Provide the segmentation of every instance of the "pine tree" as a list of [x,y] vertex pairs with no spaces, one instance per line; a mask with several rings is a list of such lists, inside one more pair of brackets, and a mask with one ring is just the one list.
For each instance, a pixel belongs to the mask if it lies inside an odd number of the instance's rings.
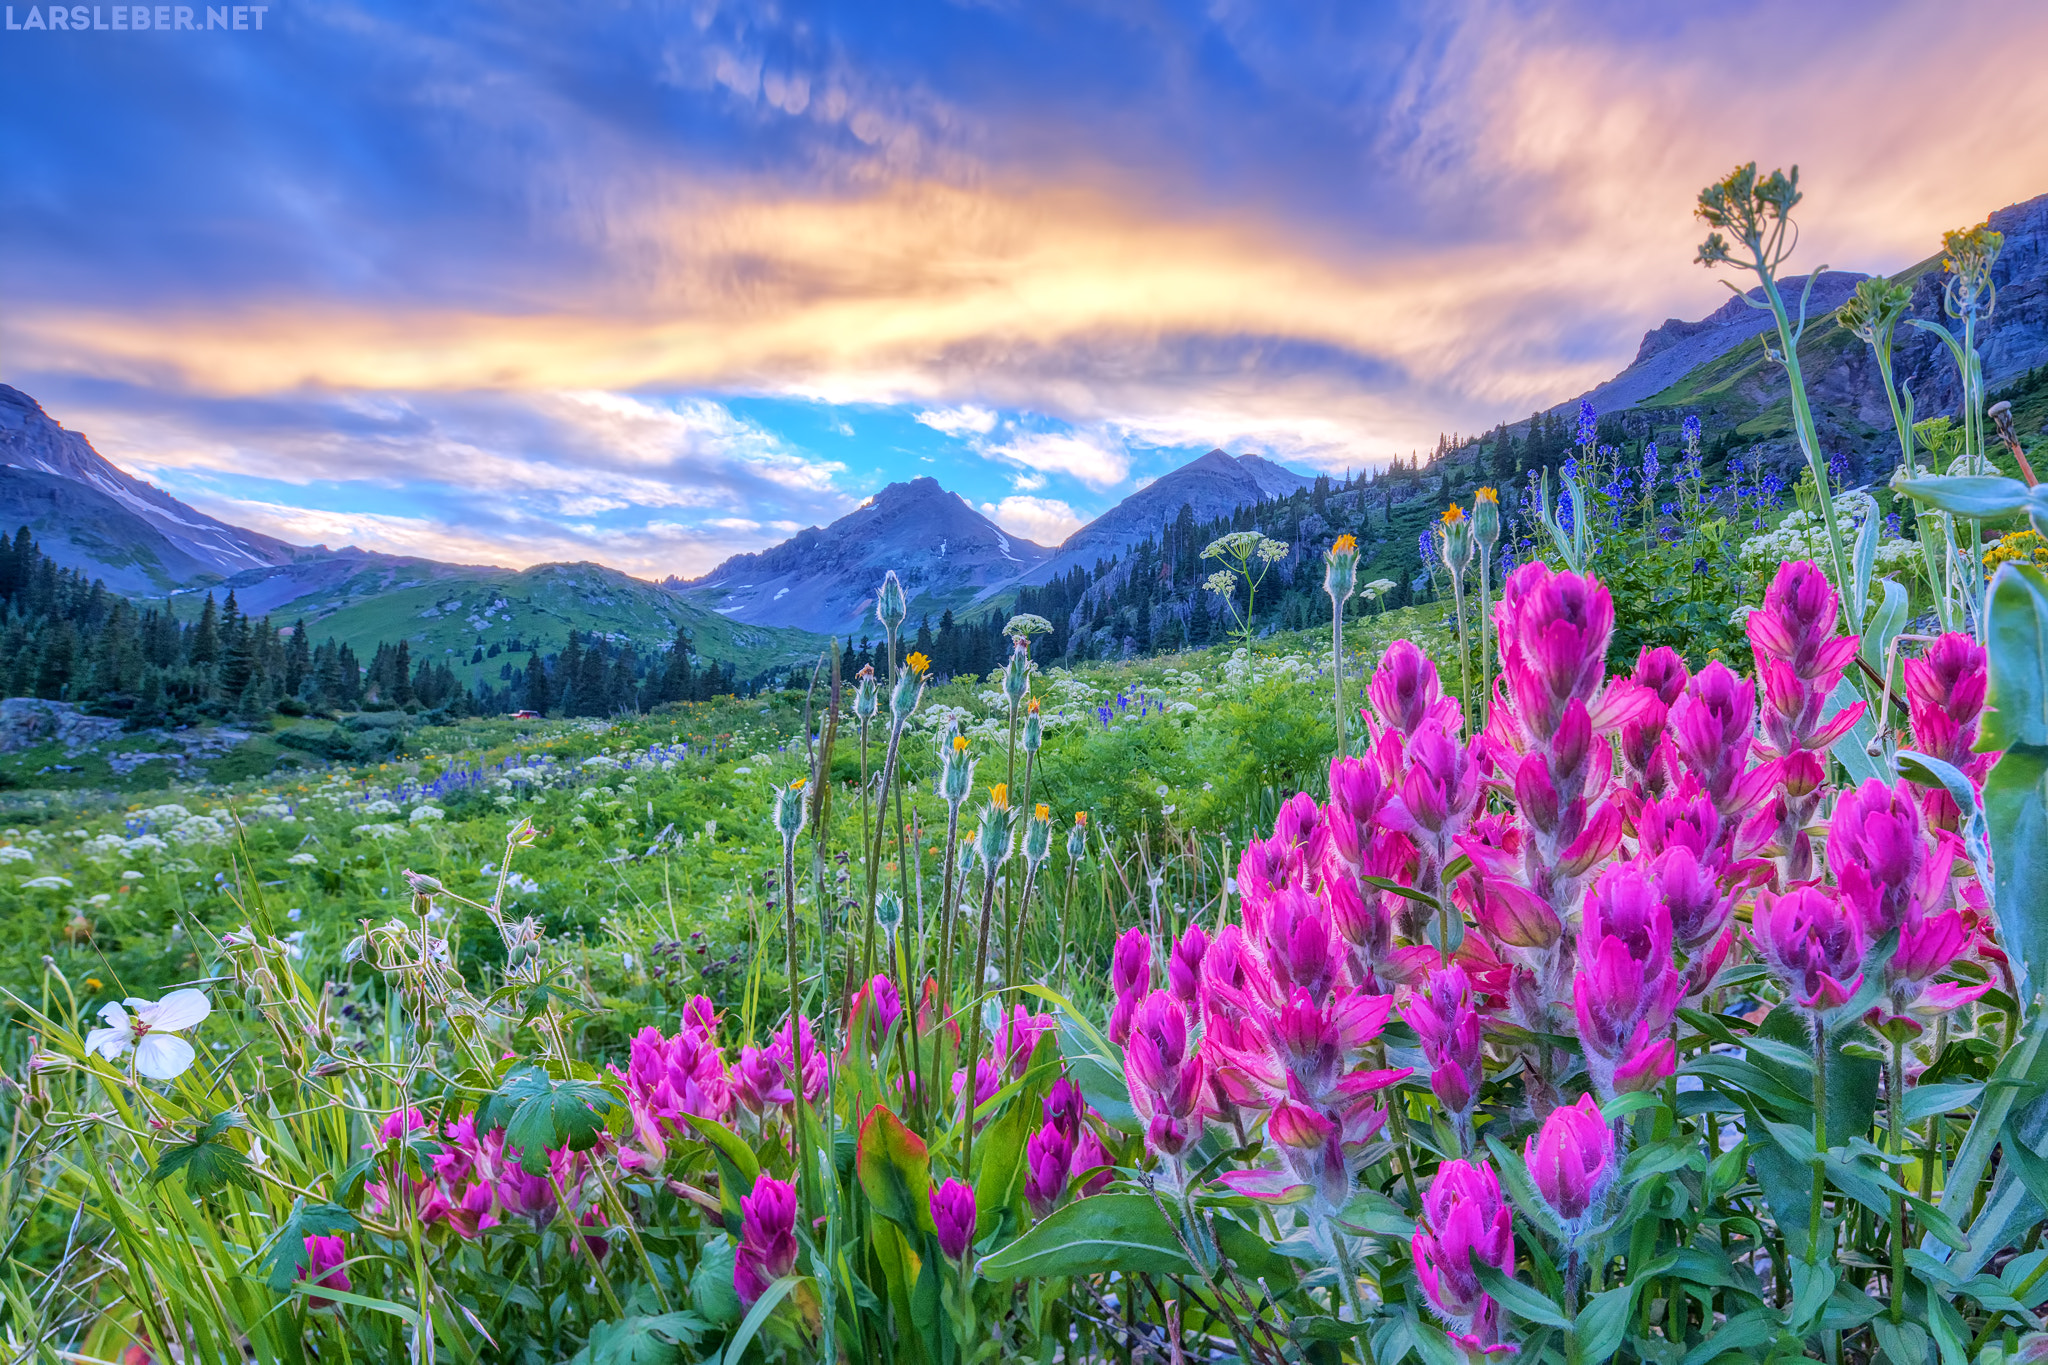
[[393,679],[392,702],[402,708],[417,703],[417,696],[412,682],[409,643],[401,638],[392,656],[391,663]]
[[187,650],[187,658],[194,666],[207,667],[217,662],[220,653],[219,613],[211,592],[206,597],[199,619],[191,634]]

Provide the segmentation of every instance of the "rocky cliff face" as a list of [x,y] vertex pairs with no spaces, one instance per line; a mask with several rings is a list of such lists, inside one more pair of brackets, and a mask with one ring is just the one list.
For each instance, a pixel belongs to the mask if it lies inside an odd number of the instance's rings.
[[[1774,327],[1773,315],[1732,294],[1718,310],[1695,322],[1672,318],[1645,334],[1633,362],[1612,379],[1554,409],[1574,414],[1582,398],[1603,413],[1626,409],[1648,401],[1697,368],[1720,358],[1746,341]],[[1821,317],[1839,307],[1866,276],[1858,272],[1824,271],[1815,282],[1807,303],[1809,316]],[[1781,281],[1781,290],[1789,306],[1795,306],[1808,277],[1800,276]],[[1761,301],[1761,288],[1750,290],[1748,297]]]
[[887,570],[895,569],[910,598],[911,618],[964,608],[988,590],[1007,585],[1046,562],[1052,550],[1008,534],[928,476],[889,485],[863,506],[824,528],[813,527],[768,550],[732,557],[700,579],[670,582],[677,591],[731,619],[751,624],[789,626],[825,633],[881,635],[872,615],[874,594]]
[[112,465],[96,452],[83,435],[65,429],[25,393],[0,384],[0,523],[8,534],[26,523],[48,554],[61,565],[104,579],[112,590],[133,593],[158,593],[255,568],[287,564],[327,551],[300,547],[213,519]]

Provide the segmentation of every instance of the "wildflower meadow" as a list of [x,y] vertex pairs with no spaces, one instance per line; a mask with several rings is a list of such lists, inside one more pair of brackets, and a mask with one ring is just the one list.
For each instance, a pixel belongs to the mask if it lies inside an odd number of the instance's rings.
[[[1890,393],[1901,449],[1891,484],[1849,488],[1820,445],[1798,370],[1805,304],[1780,292],[1797,179],[1744,167],[1701,193],[1702,260],[1756,285],[1790,382],[1804,474],[1791,484],[1755,468],[1706,484],[1694,422],[1681,449],[1621,466],[1587,410],[1576,459],[1524,509],[1483,488],[1425,535],[1436,603],[1375,612],[1348,534],[1324,554],[1329,629],[1261,636],[1249,623],[1261,576],[1289,547],[1249,530],[1208,547],[1237,636],[1207,652],[1067,669],[1033,655],[1048,622],[1011,617],[1008,660],[988,677],[941,680],[903,638],[910,605],[893,572],[874,598],[886,666],[848,673],[828,650],[803,688],[610,721],[468,729],[433,755],[11,828],[0,851],[9,1027],[0,1337],[8,1361],[714,1362],[1603,1362],[1825,1361],[1949,1365],[2048,1359],[2048,1018],[2048,576],[2019,538],[2048,533],[2048,490],[1999,473],[1972,346],[1996,233],[1952,234],[1946,270],[1965,413],[1935,429]],[[1874,280],[1851,303],[1858,336],[1883,359],[1899,302]]]

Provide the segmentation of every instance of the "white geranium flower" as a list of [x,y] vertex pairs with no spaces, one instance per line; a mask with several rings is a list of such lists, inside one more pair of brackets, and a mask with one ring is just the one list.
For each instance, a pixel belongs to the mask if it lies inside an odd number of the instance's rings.
[[124,1004],[135,1009],[132,1015],[119,1003],[109,1003],[99,1011],[107,1026],[90,1031],[85,1046],[113,1063],[133,1047],[136,1071],[147,1078],[168,1081],[183,1073],[194,1062],[194,1047],[176,1034],[195,1027],[207,1018],[212,1010],[206,994],[196,988],[176,990],[155,1003],[131,996]]

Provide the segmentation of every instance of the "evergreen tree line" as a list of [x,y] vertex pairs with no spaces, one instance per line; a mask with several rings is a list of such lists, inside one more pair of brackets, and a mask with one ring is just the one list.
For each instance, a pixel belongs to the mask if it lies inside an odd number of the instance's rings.
[[134,729],[230,719],[257,724],[275,714],[302,715],[369,708],[423,710],[454,716],[498,713],[523,706],[549,715],[600,716],[739,691],[734,666],[696,659],[686,631],[679,630],[672,647],[650,653],[573,632],[560,653],[544,657],[538,646],[513,642],[529,653],[524,665],[504,664],[499,685],[465,686],[449,663],[412,659],[409,642],[379,643],[367,664],[334,637],[314,646],[302,618],[285,627],[242,611],[232,590],[220,602],[209,592],[195,620],[182,622],[166,608],[141,606],[47,557],[24,525],[11,540],[0,536],[0,682],[7,696],[70,702],[91,714],[121,719]]
[[750,692],[764,680],[757,678],[743,690],[733,664],[702,660],[695,655],[687,629],[680,628],[668,649],[651,653],[640,652],[630,641],[610,641],[592,632],[587,637],[573,630],[560,653],[546,657],[534,646],[523,667],[509,660],[500,668],[505,709],[529,709],[545,716],[594,717],[649,710],[659,705]]

